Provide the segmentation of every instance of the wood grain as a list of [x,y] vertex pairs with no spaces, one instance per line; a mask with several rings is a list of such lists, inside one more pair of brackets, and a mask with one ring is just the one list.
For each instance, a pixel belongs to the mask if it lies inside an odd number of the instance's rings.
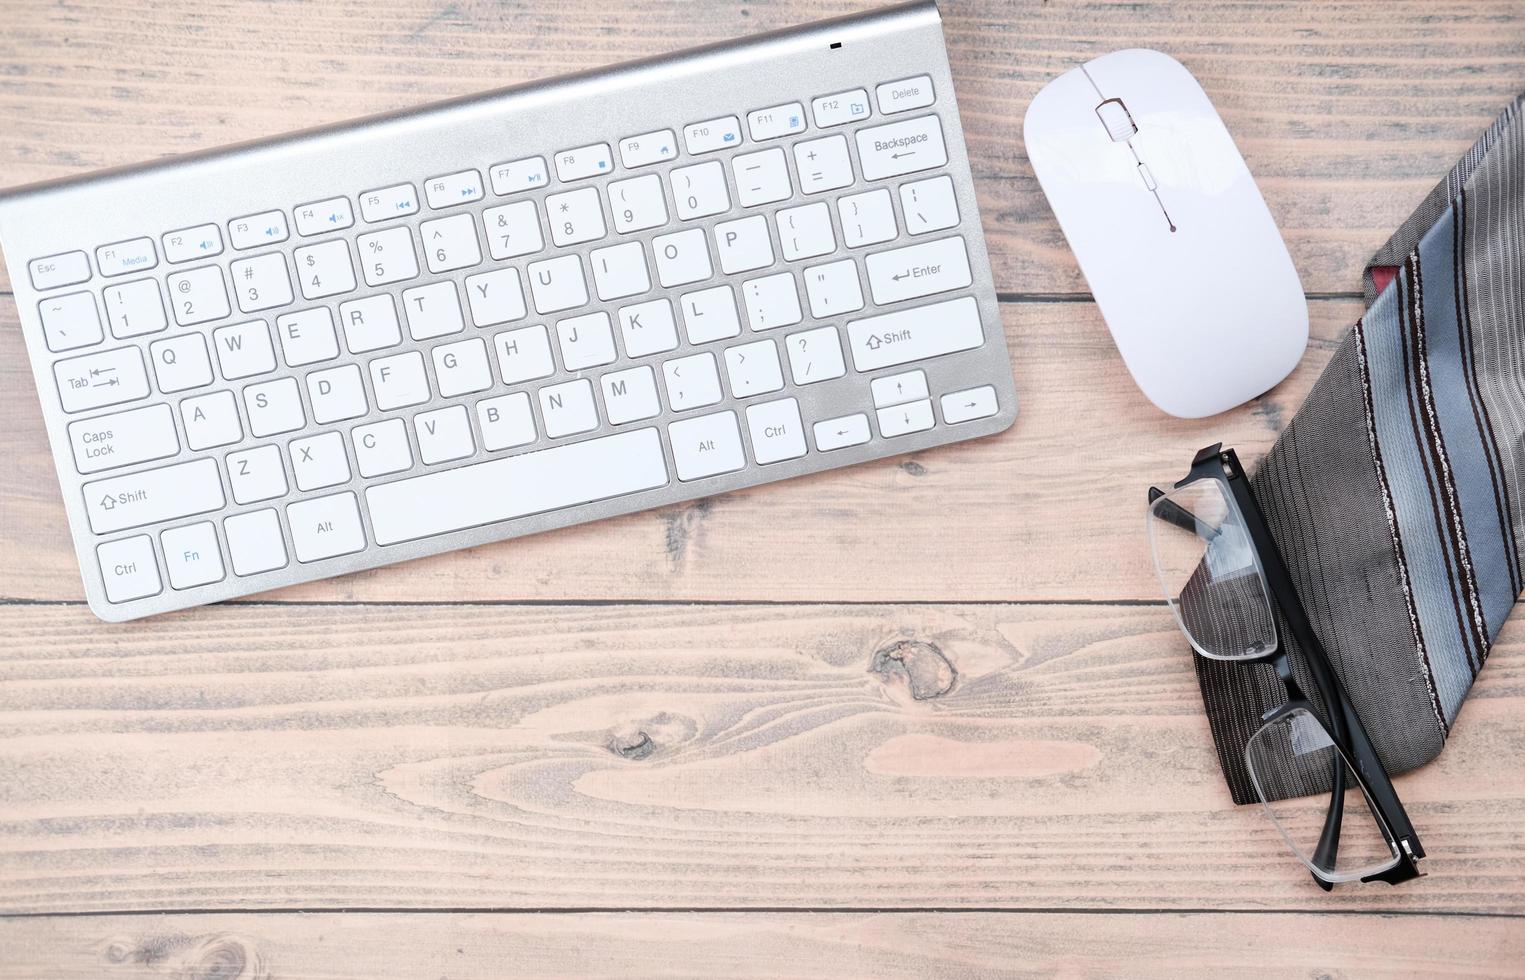
[[[1160,47],[1175,54],[1200,78],[1242,148],[1285,235],[1307,289],[1316,293],[1357,291],[1363,263],[1525,83],[1525,7],[1475,0],[1426,3],[1421,28],[1385,1],[1145,3],[948,2],[944,6],[946,29],[998,284],[1002,291],[1042,294],[1086,289],[1023,155],[1021,120],[1027,104],[1047,80],[1087,58],[1128,46]],[[706,3],[700,17],[689,4],[642,0],[624,3],[499,4],[485,0],[339,0],[302,6],[211,0],[134,4],[111,0],[17,4],[0,36],[0,114],[9,132],[0,143],[0,178],[6,185],[61,177],[400,108],[872,7],[857,0]]]
[[1206,914],[1117,915],[949,913],[813,914],[535,914],[385,915],[363,914],[268,917],[251,915],[145,916],[0,921],[0,980],[369,980],[382,975],[478,980],[517,977],[612,976],[626,978],[665,976],[843,978],[1122,976],[1175,980],[1183,975],[1262,977],[1357,975],[1363,977],[1514,977],[1525,952],[1525,931],[1518,920],[1412,916],[1332,916],[1303,913],[1245,916]]
[[[1197,449],[1218,440],[1237,447],[1249,460],[1260,457],[1305,396],[1336,344],[1361,311],[1359,301],[1312,302],[1314,341],[1297,372],[1246,409],[1196,423],[1169,419],[1148,404],[1129,378],[1092,303],[1004,303],[1005,327],[1022,408],[1016,427],[996,437],[691,503],[283,590],[273,597],[300,601],[580,600],[584,599],[830,601],[1105,599],[1153,599],[1159,595],[1142,533],[1145,492],[1149,484],[1180,477]],[[0,546],[15,558],[0,565],[0,596],[30,599],[78,599],[83,591],[12,305],[0,298],[0,416],[11,421],[0,433]]]
[[80,607],[10,606],[0,644],[0,911],[33,913],[163,909],[936,907],[1308,909],[1525,914],[1525,771],[1507,762],[1525,753],[1525,627],[1511,623],[1441,759],[1398,784],[1430,853],[1428,878],[1406,886],[1318,891],[1257,808],[1233,808],[1219,774],[1188,655],[1166,610],[1153,606],[976,605],[220,607],[100,631],[85,629]]

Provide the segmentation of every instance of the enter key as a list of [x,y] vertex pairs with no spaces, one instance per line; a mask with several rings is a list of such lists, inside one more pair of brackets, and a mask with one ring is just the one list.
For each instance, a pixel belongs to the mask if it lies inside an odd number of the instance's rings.
[[874,303],[883,305],[968,287],[972,280],[965,243],[962,237],[955,236],[870,255],[865,262]]

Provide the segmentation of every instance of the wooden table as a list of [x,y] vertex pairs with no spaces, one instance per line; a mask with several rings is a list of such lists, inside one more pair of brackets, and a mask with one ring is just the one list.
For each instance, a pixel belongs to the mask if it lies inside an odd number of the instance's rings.
[[[0,977],[493,977],[577,972],[829,976],[1204,970],[1519,973],[1525,940],[1525,629],[1507,625],[1442,758],[1398,783],[1431,854],[1422,882],[1317,891],[1259,812],[1233,807],[1218,772],[1189,657],[1145,565],[1143,488],[1180,473],[1197,447],[1220,439],[1257,458],[1294,411],[1360,307],[1362,264],[1525,81],[1525,10],[1513,2],[1390,2],[1024,3],[947,2],[945,21],[1024,414],[1000,437],[123,626],[100,625],[86,609],[7,283],[0,288],[0,932]],[[220,0],[8,0],[0,16],[0,184],[17,184],[379,112],[858,9],[854,0],[735,3],[335,0],[311,5]],[[1019,120],[1042,83],[1085,58],[1133,44],[1167,49],[1196,72],[1238,140],[1287,238],[1310,298],[1314,340],[1300,370],[1250,407],[1201,423],[1162,418],[1129,381],[1024,157]]]

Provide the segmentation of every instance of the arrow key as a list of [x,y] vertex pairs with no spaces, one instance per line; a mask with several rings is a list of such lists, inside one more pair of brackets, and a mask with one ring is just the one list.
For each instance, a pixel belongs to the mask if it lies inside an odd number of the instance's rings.
[[940,400],[944,421],[949,424],[966,422],[995,415],[998,409],[997,397],[994,387],[986,385],[981,387],[948,393],[942,396]]
[[817,449],[823,453],[865,443],[871,438],[868,419],[865,414],[860,413],[821,421],[812,426]]

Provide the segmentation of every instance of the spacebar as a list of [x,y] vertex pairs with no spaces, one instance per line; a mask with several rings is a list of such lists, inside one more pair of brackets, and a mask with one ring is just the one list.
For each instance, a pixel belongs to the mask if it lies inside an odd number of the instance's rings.
[[582,442],[541,450],[368,488],[366,492],[374,537],[379,544],[388,545],[592,502],[666,485],[669,478],[657,429],[648,428]]

